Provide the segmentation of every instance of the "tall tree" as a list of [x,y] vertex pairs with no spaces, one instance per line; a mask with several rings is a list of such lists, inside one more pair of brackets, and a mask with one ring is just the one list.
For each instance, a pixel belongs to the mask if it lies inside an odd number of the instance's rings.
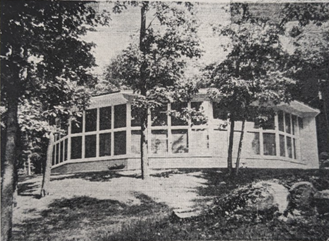
[[279,39],[280,30],[277,25],[265,18],[254,17],[249,10],[249,4],[234,3],[229,6],[232,16],[230,25],[218,27],[219,35],[228,37],[230,39],[229,46],[225,45],[228,50],[226,58],[220,63],[215,63],[207,66],[206,73],[210,86],[209,94],[211,98],[219,100],[222,107],[229,115],[230,124],[227,165],[229,174],[232,174],[233,166],[233,148],[235,125],[236,120],[242,121],[242,127],[236,164],[236,172],[238,172],[243,138],[244,128],[246,119],[251,117],[255,118],[263,116],[267,106],[290,100],[290,95],[286,87],[293,82],[284,76],[288,74],[285,64],[286,54]]
[[53,124],[54,116],[71,114],[70,107],[74,104],[82,104],[83,99],[77,98],[75,86],[85,84],[92,86],[96,81],[89,72],[90,68],[95,65],[94,58],[90,52],[93,44],[82,41],[79,36],[86,33],[88,26],[93,26],[100,21],[96,16],[95,10],[84,2],[72,2],[16,1],[3,0],[1,4],[1,100],[7,109],[5,123],[6,141],[4,153],[4,159],[2,163],[1,204],[1,240],[10,240],[12,236],[12,213],[13,195],[15,187],[15,168],[17,157],[17,142],[19,138],[18,113],[19,106],[23,100],[35,100],[42,104],[43,117],[48,123]]
[[[108,79],[120,79],[127,86],[140,96],[135,101],[135,106],[140,120],[141,132],[141,170],[143,179],[147,178],[148,174],[148,138],[147,134],[149,109],[155,109],[164,104],[169,102],[170,98],[174,96],[174,90],[185,85],[180,83],[183,77],[188,58],[200,57],[201,53],[199,46],[199,40],[197,34],[197,25],[193,10],[192,4],[188,3],[182,3],[150,2],[145,1],[137,3],[133,1],[132,6],[139,7],[141,12],[140,38],[138,43],[130,44],[128,48],[111,63],[107,70]],[[115,11],[121,11],[128,5],[116,4]],[[186,92],[192,89],[190,84],[186,83],[185,87]],[[153,19],[147,23],[147,15],[153,14]]]
[[329,2],[321,2],[313,3],[287,3],[282,6],[280,14],[280,27],[283,28],[291,43],[291,56],[289,64],[298,67],[292,76],[297,80],[297,84],[293,90],[294,98],[302,101],[316,108],[320,109],[321,113],[317,117],[318,143],[319,151],[325,151],[329,152],[329,101],[328,97],[329,93],[329,36]]

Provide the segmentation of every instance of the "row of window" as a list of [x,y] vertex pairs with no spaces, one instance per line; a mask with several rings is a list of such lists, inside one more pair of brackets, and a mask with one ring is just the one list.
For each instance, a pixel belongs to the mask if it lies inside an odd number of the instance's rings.
[[[99,109],[99,118],[97,109],[87,110],[85,114],[85,124],[83,125],[82,119],[76,122],[71,124],[71,132],[73,136],[65,138],[54,145],[53,160],[53,165],[70,159],[93,158],[107,156],[123,155],[127,153],[127,134],[125,129],[114,130],[118,128],[126,127],[127,119],[126,113],[127,109],[125,104],[122,105],[104,107]],[[262,125],[261,129],[255,121],[253,130],[248,130],[246,134],[247,143],[243,145],[251,155],[279,156],[297,159],[297,141],[298,127],[303,129],[303,124],[302,119],[294,115],[279,111],[276,118],[274,115],[269,117],[266,125]],[[151,112],[152,126],[168,126],[168,121],[170,117],[171,126],[181,126],[180,129],[167,127],[156,130],[152,128],[150,139],[150,153],[154,154],[177,153],[209,154],[209,137],[207,129],[188,128],[188,121],[167,114],[167,105],[156,111]],[[131,142],[131,153],[136,154],[140,154],[140,131],[134,128],[130,132]],[[172,103],[170,108],[178,112],[187,107],[188,103]],[[131,126],[139,126],[138,120],[135,116],[134,110],[132,110],[132,115]],[[214,104],[213,113],[215,118],[224,118]],[[202,102],[192,102],[190,106],[196,110],[200,110]],[[70,143],[70,157],[68,157],[68,146]],[[195,126],[201,123],[191,121]],[[227,138],[222,132],[220,138]],[[84,134],[76,135],[82,132],[84,127]],[[102,131],[97,133],[91,133],[98,130]],[[238,141],[238,136],[234,138]],[[68,138],[70,138],[70,142],[68,144]]]
[[[113,113],[111,106],[99,108],[99,131],[112,129],[112,124],[116,128],[126,127],[126,121],[127,117],[126,113],[127,109],[125,104],[121,105],[117,105],[113,107]],[[157,110],[151,112],[152,126],[167,126],[168,122],[167,105],[164,105]],[[92,132],[97,130],[97,109],[90,109],[85,112],[85,121],[84,132]],[[83,118],[81,117],[71,122],[71,133],[74,134],[78,133],[82,133],[83,129]],[[171,126],[181,126],[188,125],[187,121],[173,114],[171,117]],[[181,113],[184,108],[187,108],[188,104],[186,103],[171,103],[171,110],[177,113]],[[131,126],[140,126],[140,122],[137,111],[133,108],[131,112],[132,119],[131,120]],[[200,110],[202,102],[192,102],[190,107],[198,111]],[[200,121],[192,119],[194,125],[200,124]],[[113,114],[113,120],[111,119]]]

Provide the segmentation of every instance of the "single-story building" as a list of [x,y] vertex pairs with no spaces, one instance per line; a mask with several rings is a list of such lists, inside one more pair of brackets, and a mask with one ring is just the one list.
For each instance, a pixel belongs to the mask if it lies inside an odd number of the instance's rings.
[[[91,171],[103,171],[113,167],[120,167],[127,170],[140,169],[140,127],[138,121],[132,114],[132,105],[135,95],[129,91],[119,92],[92,97],[90,105],[77,124],[72,122],[69,126],[67,135],[55,138],[52,168],[52,173],[65,173]],[[206,91],[200,91],[189,103],[170,103],[156,116],[151,113],[149,119],[148,137],[149,141],[149,156],[150,168],[210,168],[227,167],[227,161],[229,128],[224,120],[220,119],[220,106],[207,97]],[[319,168],[315,117],[320,112],[298,101],[293,101],[289,104],[282,104],[272,107],[275,113],[265,128],[252,121],[246,122],[241,158],[241,166],[253,168]],[[186,107],[201,109],[208,119],[206,123],[179,119],[167,113],[171,110],[179,110]],[[233,157],[236,157],[242,123],[238,121],[235,125]]]

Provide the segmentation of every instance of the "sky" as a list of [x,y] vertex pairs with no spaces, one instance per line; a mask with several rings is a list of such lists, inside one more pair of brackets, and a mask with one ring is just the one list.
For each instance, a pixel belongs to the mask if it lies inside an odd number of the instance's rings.
[[[111,20],[108,26],[98,26],[96,32],[90,32],[82,38],[86,41],[95,43],[96,47],[93,51],[98,67],[94,68],[94,73],[100,76],[106,67],[111,61],[115,57],[132,42],[139,41],[140,13],[140,9],[138,8],[130,7],[129,9],[120,14],[115,14],[111,13]],[[199,63],[209,63],[223,59],[225,54],[220,46],[223,42],[212,32],[212,25],[224,24],[228,24],[229,14],[225,11],[226,3],[201,3],[195,5],[197,11],[196,15],[200,22],[199,33],[201,44],[205,52]],[[106,2],[100,2],[99,6],[99,10],[105,9],[110,10],[111,8],[111,4]],[[153,17],[149,14],[147,21],[147,26]]]

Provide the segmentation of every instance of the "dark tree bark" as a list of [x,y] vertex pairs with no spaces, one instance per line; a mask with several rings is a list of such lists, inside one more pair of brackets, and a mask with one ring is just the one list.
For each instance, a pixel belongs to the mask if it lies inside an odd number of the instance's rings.
[[14,201],[13,197],[15,189],[16,184],[15,180],[16,174],[15,165],[17,157],[16,149],[18,129],[18,119],[17,115],[18,107],[18,102],[14,95],[9,94],[7,106],[8,106],[7,112],[6,131],[6,140],[4,160],[2,163],[3,165],[1,168],[2,173],[1,194],[1,240],[6,241],[11,240],[12,236],[12,223],[13,201]]
[[53,133],[50,133],[49,138],[47,153],[47,157],[44,164],[43,173],[43,177],[41,190],[40,195],[42,197],[49,195],[49,188],[51,172],[52,158],[53,151],[54,137]]
[[230,119],[230,134],[229,138],[228,155],[227,160],[228,174],[231,175],[232,175],[233,161],[232,163],[233,155],[233,149],[234,131],[235,121],[234,116],[235,115],[231,114]]
[[238,175],[239,171],[240,164],[240,160],[242,148],[242,144],[244,136],[245,123],[245,119],[243,119],[242,124],[241,132],[240,137],[237,156],[236,162],[235,175]]
[[[143,107],[143,112],[141,116],[141,173],[142,179],[147,179],[148,175],[149,175],[148,171],[149,167],[148,152],[148,112],[147,108]],[[142,3],[141,12],[141,17],[140,40],[140,48],[141,52],[145,54],[147,48],[146,47],[145,39],[146,35],[146,13],[148,5],[148,2],[143,1]],[[145,59],[141,66],[140,71],[141,85],[142,83],[141,94],[142,96],[146,96],[147,92],[146,83],[146,74],[147,64]]]

